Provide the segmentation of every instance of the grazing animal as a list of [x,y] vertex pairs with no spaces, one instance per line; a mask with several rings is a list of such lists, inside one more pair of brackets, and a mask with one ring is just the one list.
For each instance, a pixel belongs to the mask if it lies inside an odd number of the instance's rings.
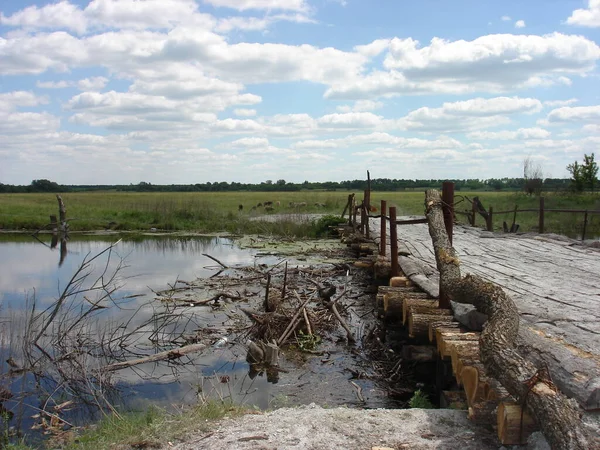
[[265,207],[270,206],[274,205],[273,204],[273,202],[271,201],[266,201],[268,202],[264,202],[263,204]]
[[314,205],[318,207],[326,207],[326,204],[322,203],[316,202]]
[[281,202],[280,201],[276,201],[275,204],[275,205],[279,207],[281,204]]
[[257,204],[256,207],[262,207],[263,206],[262,202],[261,202]]
[[238,211],[242,212],[241,211],[243,210],[243,206],[241,203],[238,207]]

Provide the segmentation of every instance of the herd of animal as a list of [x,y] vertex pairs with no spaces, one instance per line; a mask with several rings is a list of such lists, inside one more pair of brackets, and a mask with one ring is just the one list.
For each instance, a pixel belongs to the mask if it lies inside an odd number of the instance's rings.
[[[250,211],[255,211],[260,208],[264,208],[266,212],[274,211],[276,207],[281,207],[281,201],[266,201],[264,202],[260,202],[250,208]],[[305,208],[308,206],[307,202],[289,202],[287,207],[295,209]],[[320,207],[326,207],[326,204],[317,202],[313,206]],[[244,205],[240,204],[238,207],[238,211],[241,212],[244,210]]]

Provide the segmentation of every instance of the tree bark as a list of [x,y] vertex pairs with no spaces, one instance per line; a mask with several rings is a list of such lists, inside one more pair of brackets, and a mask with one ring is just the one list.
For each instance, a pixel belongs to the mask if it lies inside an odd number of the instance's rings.
[[438,190],[427,190],[426,195],[426,214],[435,254],[441,284],[452,300],[461,303],[473,304],[480,312],[489,315],[487,325],[481,335],[480,346],[481,359],[487,372],[493,374],[500,382],[520,403],[524,403],[538,421],[547,440],[554,449],[581,449],[600,448],[600,437],[592,434],[582,423],[581,418],[582,412],[575,401],[568,398],[558,390],[548,375],[523,358],[514,348],[519,329],[519,313],[514,303],[501,288],[474,275],[461,278],[458,255],[450,244],[446,232],[443,219],[440,194]]

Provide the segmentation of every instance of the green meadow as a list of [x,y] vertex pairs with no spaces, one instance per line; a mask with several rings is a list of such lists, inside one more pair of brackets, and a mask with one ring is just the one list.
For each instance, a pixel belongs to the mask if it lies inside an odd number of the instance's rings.
[[[350,191],[247,192],[138,193],[107,191],[102,192],[68,193],[62,195],[66,206],[70,229],[76,231],[105,230],[146,231],[153,228],[166,231],[225,232],[242,234],[267,233],[301,236],[310,236],[310,230],[296,218],[298,214],[341,214]],[[0,194],[0,230],[33,231],[46,227],[49,222],[49,215],[58,213],[57,201],[54,194]],[[471,204],[467,201],[478,195],[485,208],[494,207],[494,230],[502,231],[502,222],[512,223],[513,213],[499,214],[500,211],[511,211],[516,207],[520,209],[538,209],[540,198],[517,192],[472,192],[456,191],[456,212],[471,210]],[[424,192],[381,192],[373,191],[371,204],[378,207],[381,200],[386,200],[389,206],[397,206],[397,215],[422,215],[424,211]],[[545,209],[559,209],[600,210],[600,194],[544,193]],[[545,212],[545,231],[576,237],[582,233],[584,214],[557,213]],[[538,212],[519,212],[516,219],[521,231],[538,231]],[[600,236],[600,214],[588,214],[587,237]],[[257,215],[286,214],[275,222],[253,221]],[[256,205],[268,201],[274,202],[273,210],[268,211]],[[485,227],[483,217],[477,217],[477,226]],[[456,215],[459,222],[468,222],[465,215]],[[290,206],[290,203],[306,203],[305,207]],[[357,192],[358,200],[362,199],[362,193]]]

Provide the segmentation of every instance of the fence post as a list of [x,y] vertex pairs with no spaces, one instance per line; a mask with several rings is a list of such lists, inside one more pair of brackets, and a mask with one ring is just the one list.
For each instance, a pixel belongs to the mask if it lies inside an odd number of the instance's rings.
[[542,234],[544,233],[544,197],[540,196],[539,211],[539,233]]
[[585,211],[583,228],[582,235],[582,241],[585,241],[586,230],[587,226],[588,216],[588,210],[586,209]]
[[365,200],[363,204],[364,213],[365,219],[365,235],[368,239],[370,236],[370,226],[369,222],[370,204],[370,192],[368,188],[366,191],[365,189],[364,196]]
[[491,205],[489,208],[487,222],[486,220],[487,231],[493,231],[493,208]]
[[391,277],[399,276],[398,253],[397,226],[396,221],[396,207],[389,207],[390,225],[390,243],[391,251],[390,249],[391,267]]
[[385,200],[381,200],[381,204],[380,208],[381,214],[380,242],[380,253],[381,257],[386,255],[386,245],[387,219],[386,215],[387,211],[387,204]]
[[454,183],[452,182],[444,181],[442,189],[442,206],[444,221],[450,244],[451,246],[453,242],[453,229],[454,207]]

